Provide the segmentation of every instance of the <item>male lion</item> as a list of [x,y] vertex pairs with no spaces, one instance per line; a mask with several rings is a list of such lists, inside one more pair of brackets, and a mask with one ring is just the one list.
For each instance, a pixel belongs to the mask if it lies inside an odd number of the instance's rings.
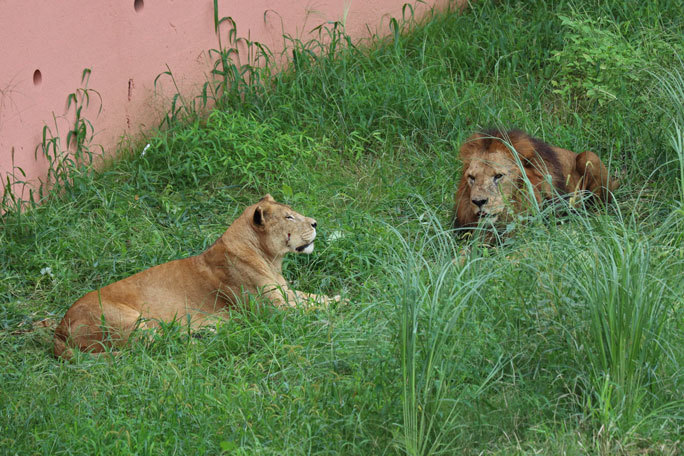
[[95,353],[104,351],[105,346],[124,344],[134,328],[155,328],[159,321],[173,321],[188,322],[195,328],[207,323],[222,310],[244,301],[247,295],[264,296],[277,306],[294,305],[301,300],[313,300],[326,303],[335,298],[304,293],[290,289],[282,275],[282,261],[287,252],[308,253],[313,252],[317,223],[313,218],[304,217],[285,205],[278,203],[269,194],[244,211],[212,246],[199,255],[158,265],[89,293],[78,300],[71,306],[56,329],[54,341],[54,356],[69,359],[72,355],[72,347]]
[[509,219],[511,211],[520,212],[532,194],[538,203],[557,195],[576,194],[583,192],[591,192],[591,197],[605,202],[609,201],[612,191],[618,187],[617,180],[611,179],[605,166],[595,153],[588,151],[577,154],[571,151],[550,145],[519,130],[505,132],[492,130],[482,133],[476,133],[469,137],[461,148],[459,154],[463,164],[463,173],[455,196],[454,228],[466,228],[476,226],[479,220],[484,218],[492,222],[504,222]]

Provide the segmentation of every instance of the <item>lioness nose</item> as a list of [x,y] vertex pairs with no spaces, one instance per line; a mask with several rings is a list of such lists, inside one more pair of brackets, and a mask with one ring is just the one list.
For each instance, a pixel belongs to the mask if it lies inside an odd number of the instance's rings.
[[485,204],[487,203],[488,199],[489,198],[484,198],[486,199],[473,199],[472,202],[479,208],[480,208]]
[[317,222],[315,221],[314,220],[311,224],[312,227],[315,228],[317,227]]

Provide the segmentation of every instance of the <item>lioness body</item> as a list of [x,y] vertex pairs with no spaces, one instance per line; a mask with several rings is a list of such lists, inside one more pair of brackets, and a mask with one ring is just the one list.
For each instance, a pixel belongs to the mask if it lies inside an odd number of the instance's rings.
[[492,131],[477,133],[468,138],[458,153],[463,163],[463,173],[455,196],[454,223],[455,228],[476,226],[480,218],[487,217],[491,222],[507,220],[512,212],[521,211],[530,198],[530,190],[537,202],[559,195],[591,191],[592,197],[608,202],[612,191],[618,187],[617,181],[610,178],[605,165],[595,153],[588,151],[577,154],[569,150],[549,145],[518,130],[508,132]]
[[290,290],[282,274],[282,260],[287,252],[311,253],[316,235],[316,221],[292,211],[289,207],[278,203],[269,194],[256,204],[247,208],[212,246],[199,255],[158,265],[89,293],[75,302],[67,312],[55,331],[54,356],[71,357],[71,346],[93,352],[101,352],[109,342],[124,343],[136,327],[154,327],[161,321],[168,322],[176,320],[185,323],[189,321],[192,327],[198,327],[222,310],[242,301],[247,295],[264,296],[276,305],[295,305],[300,299],[317,299],[327,302],[328,298]]

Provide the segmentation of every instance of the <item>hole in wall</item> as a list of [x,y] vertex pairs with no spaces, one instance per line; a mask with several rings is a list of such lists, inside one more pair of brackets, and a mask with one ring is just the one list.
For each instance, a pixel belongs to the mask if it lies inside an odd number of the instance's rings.
[[131,101],[134,87],[134,81],[131,77],[128,81],[128,86],[127,97],[128,101]]
[[33,80],[34,86],[40,86],[42,82],[42,74],[40,70],[36,69],[33,74]]
[[136,12],[140,12],[143,10],[144,6],[144,0],[134,0],[134,8]]

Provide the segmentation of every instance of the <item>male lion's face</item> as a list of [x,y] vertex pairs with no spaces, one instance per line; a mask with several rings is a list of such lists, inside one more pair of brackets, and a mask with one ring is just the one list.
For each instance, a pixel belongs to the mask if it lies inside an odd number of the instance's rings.
[[503,216],[507,206],[511,201],[516,188],[516,183],[521,177],[520,170],[508,151],[500,150],[479,154],[472,154],[466,165],[463,172],[469,188],[470,202],[470,208],[476,219],[487,217],[488,221],[494,222]]
[[286,205],[277,202],[268,194],[254,206],[253,222],[263,247],[275,255],[281,255],[289,252],[304,253],[309,254],[313,252],[317,223],[315,219],[304,216],[296,212]]

